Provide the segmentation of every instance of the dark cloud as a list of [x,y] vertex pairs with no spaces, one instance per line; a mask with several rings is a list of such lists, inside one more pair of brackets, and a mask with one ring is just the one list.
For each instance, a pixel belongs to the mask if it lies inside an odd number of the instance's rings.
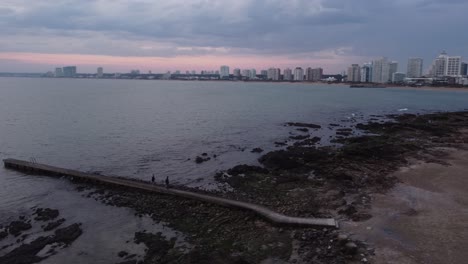
[[258,1],[248,0],[226,1],[216,0],[130,1],[120,0],[54,1],[38,0],[34,1],[18,0],[0,4],[0,33],[9,38],[0,42],[0,52],[54,52],[133,56],[152,56],[201,55],[220,52],[217,48],[228,50],[232,55],[253,53],[269,55],[274,54],[287,54],[293,57],[325,50],[343,49],[363,57],[387,56],[399,60],[404,64],[407,57],[416,56],[431,58],[444,49],[453,54],[467,55],[468,37],[463,30],[468,21],[468,2],[464,0],[397,0],[393,1],[373,0],[270,0]]

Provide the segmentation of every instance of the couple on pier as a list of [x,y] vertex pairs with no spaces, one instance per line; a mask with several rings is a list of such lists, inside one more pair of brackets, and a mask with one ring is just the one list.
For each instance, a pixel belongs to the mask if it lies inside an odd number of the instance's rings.
[[[165,184],[166,188],[167,188],[171,187],[169,185],[169,177],[167,176],[165,180]],[[151,180],[153,185],[154,183],[155,185],[155,178],[154,174],[153,173]]]

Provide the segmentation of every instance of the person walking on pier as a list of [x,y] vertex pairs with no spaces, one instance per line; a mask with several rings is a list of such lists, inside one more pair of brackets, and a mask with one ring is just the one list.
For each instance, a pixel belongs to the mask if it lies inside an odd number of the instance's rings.
[[165,182],[166,188],[169,188],[169,178],[167,175]]
[[154,174],[153,173],[151,180],[153,185],[155,182],[155,178]]

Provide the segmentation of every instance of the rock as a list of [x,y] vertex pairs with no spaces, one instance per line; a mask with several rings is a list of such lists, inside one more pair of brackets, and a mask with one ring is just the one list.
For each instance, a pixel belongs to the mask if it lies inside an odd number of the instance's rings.
[[8,235],[9,234],[5,231],[1,231],[0,234],[0,240],[1,240],[7,237]]
[[118,264],[137,264],[138,263],[137,260],[130,260],[126,261],[117,263]]
[[355,255],[357,252],[358,247],[357,246],[354,242],[348,242],[347,244],[346,242],[344,249],[346,254],[351,255]]
[[65,222],[65,219],[61,218],[63,219],[60,219],[54,222],[49,223],[42,229],[45,231],[49,231],[54,229],[61,225],[61,224]]
[[200,154],[205,157],[208,156],[208,155],[209,154],[205,153]]
[[31,224],[21,221],[12,221],[8,227],[8,229],[9,233],[15,236],[15,237],[20,235],[22,231],[28,230],[32,228]]
[[296,122],[288,122],[287,125],[290,126],[301,127],[305,128],[320,129],[321,127],[320,125],[304,123]]
[[302,140],[306,139],[310,137],[310,135],[299,135],[295,136],[291,136],[288,138],[295,140]]
[[121,258],[123,258],[129,254],[125,251],[120,251],[119,253],[118,251],[118,256]]
[[347,242],[348,240],[348,236],[344,234],[340,234],[337,236],[337,240],[338,242],[343,244]]
[[34,219],[38,221],[48,221],[57,218],[59,214],[59,211],[57,210],[47,208],[43,209],[44,208],[37,208],[34,214],[35,215],[37,216]]
[[199,156],[197,156],[195,160],[196,163],[199,164],[200,164],[204,162],[208,161],[212,158],[209,157],[205,158],[203,158]]
[[22,264],[37,263],[48,257],[40,257],[36,255],[45,247],[56,243],[61,243],[66,246],[70,245],[73,241],[81,235],[82,231],[79,226],[79,224],[73,224],[71,226],[57,230],[54,235],[46,237],[40,237],[28,244],[23,244],[13,250],[5,255],[0,257],[0,263],[18,264]]
[[298,130],[296,131],[305,132],[309,132],[309,129],[305,128],[299,128],[295,130]]
[[264,150],[260,148],[255,148],[250,151],[253,153],[262,153]]
[[278,150],[280,151],[276,151],[270,152],[260,157],[259,162],[261,163],[268,168],[277,169],[291,169],[298,168],[301,164],[297,162],[297,161],[293,159],[289,152],[282,150]]

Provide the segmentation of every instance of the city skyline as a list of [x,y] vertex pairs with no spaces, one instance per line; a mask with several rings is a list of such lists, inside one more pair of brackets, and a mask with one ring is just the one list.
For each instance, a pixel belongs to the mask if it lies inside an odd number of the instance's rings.
[[468,58],[468,36],[455,30],[468,21],[463,11],[468,7],[468,3],[456,0],[367,1],[361,0],[351,2],[342,0],[255,1],[243,0],[232,2],[195,0],[162,2],[146,1],[85,1],[79,2],[38,0],[33,2],[24,0],[6,0],[0,3],[0,31],[4,37],[0,40],[0,71],[41,72],[68,64],[76,65],[85,72],[91,72],[101,66],[113,72],[124,72],[129,69],[158,72],[173,71],[180,69],[218,69],[220,62],[239,68],[267,69],[271,67],[290,68],[322,67],[326,72],[340,72],[347,69],[348,65],[372,60],[383,55],[400,62],[400,67],[405,69],[407,57],[418,57],[428,62],[443,50]]

